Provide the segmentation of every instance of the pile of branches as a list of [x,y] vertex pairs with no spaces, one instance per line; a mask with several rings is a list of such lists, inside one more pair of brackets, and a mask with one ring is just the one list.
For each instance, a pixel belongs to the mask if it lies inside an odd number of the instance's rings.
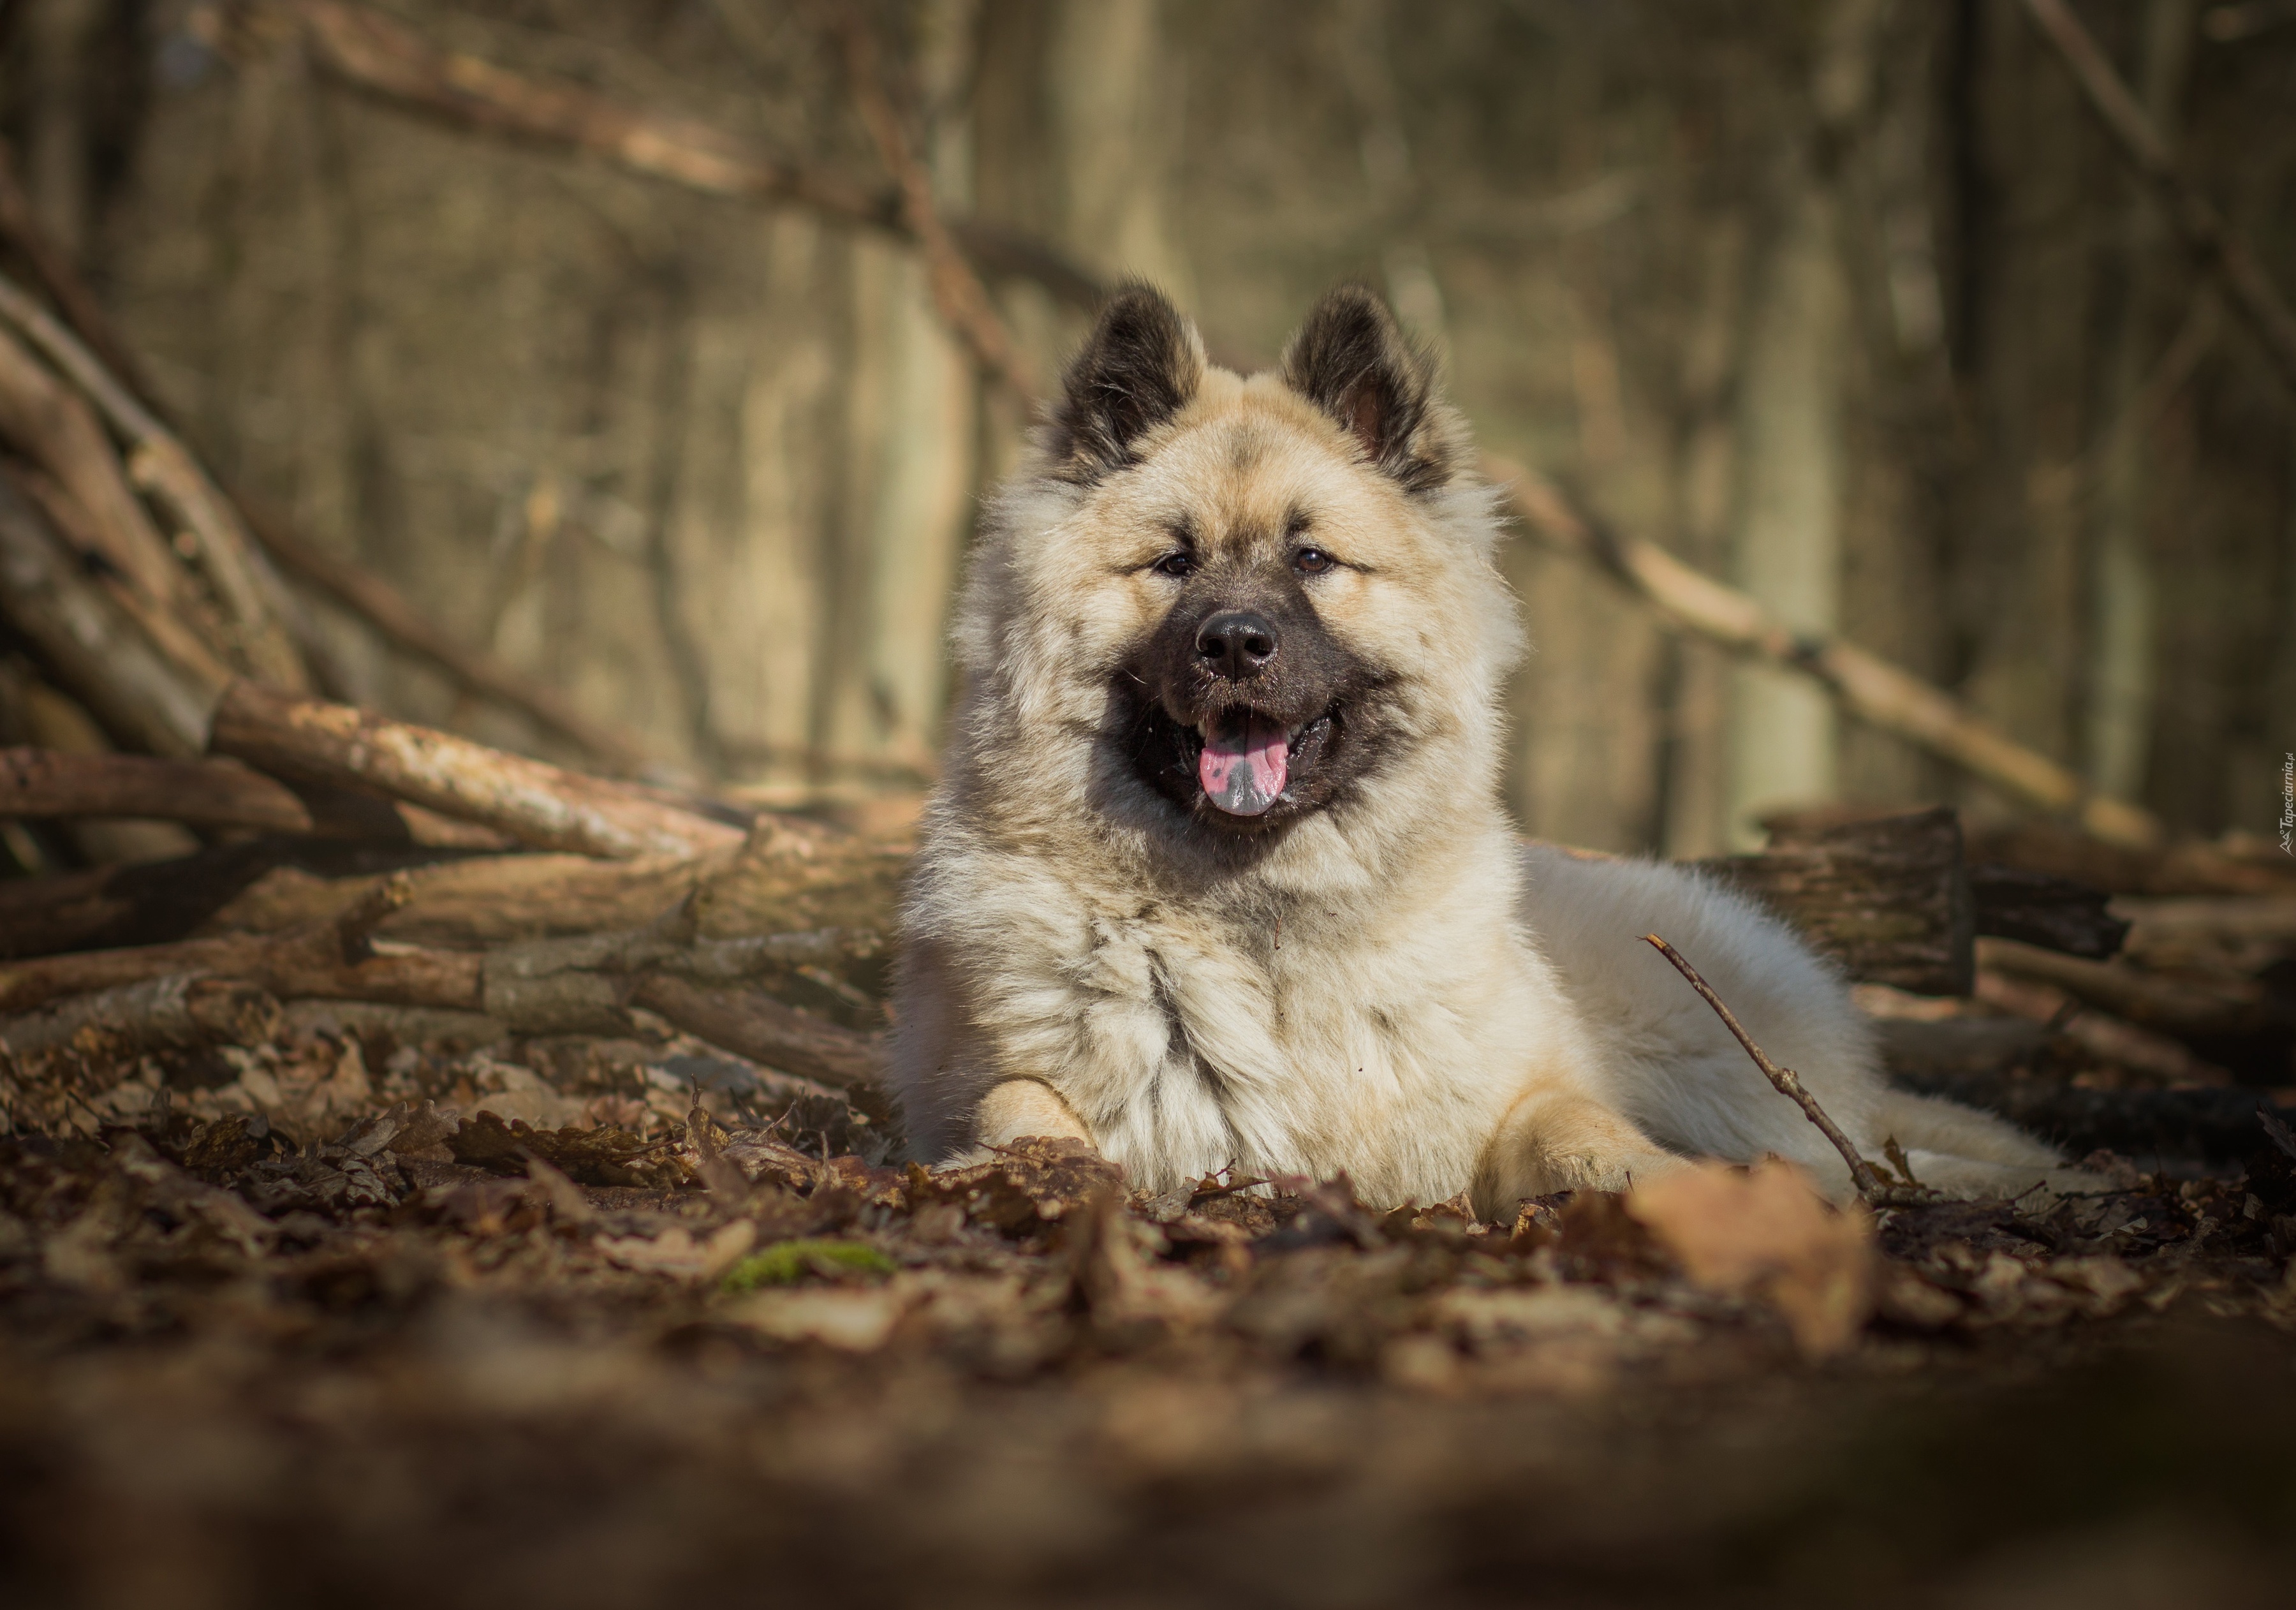
[[[814,1096],[849,1091],[865,1117],[886,1116],[869,1080],[882,1014],[882,924],[898,857],[814,824],[555,767],[319,697],[324,663],[304,601],[273,568],[275,552],[306,557],[291,539],[256,526],[128,379],[133,366],[82,290],[30,230],[20,194],[0,171],[0,228],[48,289],[48,301],[0,275],[0,702],[16,747],[0,751],[0,834],[21,876],[0,882],[0,1121],[21,1132],[73,1121],[44,1105],[58,1058],[110,1067],[124,1057],[200,1058],[264,1044],[293,1011],[316,1004],[407,1043],[499,1044],[506,1036],[627,1035],[636,1023],[762,1063]],[[594,751],[630,752],[481,657],[443,646],[381,583],[336,562],[326,575],[396,637]],[[105,861],[91,824],[166,823],[189,852],[154,861]]]
[[[764,815],[741,824],[706,806],[562,769],[363,711],[237,680],[227,685],[212,717],[210,748],[257,763],[12,751],[0,760],[0,800],[30,816],[152,815],[272,830],[162,864],[119,866],[0,884],[8,963],[0,965],[0,1040],[19,1058],[77,1043],[86,1032],[135,1049],[218,1035],[258,1041],[279,1018],[281,1001],[358,1003],[369,1023],[423,1025],[471,1039],[626,1031],[641,1008],[732,1049],[840,1090],[865,1088],[882,1012],[854,978],[873,986],[883,964],[881,924],[898,853],[803,823]],[[848,1021],[795,1010],[749,985],[771,976],[834,1003]]]

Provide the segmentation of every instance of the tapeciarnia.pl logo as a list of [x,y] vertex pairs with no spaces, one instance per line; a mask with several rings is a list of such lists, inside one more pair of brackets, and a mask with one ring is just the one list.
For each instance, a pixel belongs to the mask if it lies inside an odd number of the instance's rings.
[[2279,819],[2280,846],[2284,853],[2296,855],[2296,753],[2284,754],[2282,770],[2283,810]]

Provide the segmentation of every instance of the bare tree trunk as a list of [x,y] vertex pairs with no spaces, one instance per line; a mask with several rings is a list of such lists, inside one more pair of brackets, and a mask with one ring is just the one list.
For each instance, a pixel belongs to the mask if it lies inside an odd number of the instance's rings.
[[[1955,601],[1967,664],[1960,691],[1981,716],[2053,760],[2069,758],[2074,749],[2070,677],[2079,663],[2083,623],[2078,512],[2072,501],[2094,339],[2094,274],[2075,222],[2089,218],[2090,132],[2071,83],[2046,72],[2048,48],[2011,5],[1973,5],[1968,12],[1962,111],[1965,158],[1957,187],[1960,208],[1956,363],[1968,401],[1968,482],[1948,535]],[[1975,788],[1962,801],[1978,817],[2004,815],[2002,796]]]
[[[1844,452],[1839,417],[1841,401],[1841,346],[1849,329],[1836,237],[1836,202],[1814,176],[1793,199],[1781,237],[1771,251],[1754,320],[1740,407],[1741,493],[1733,573],[1739,585],[1799,629],[1831,632],[1839,625],[1839,574]],[[1728,801],[1728,837],[1742,850],[1759,842],[1755,820],[1766,807],[1828,799],[1834,792],[1837,743],[1833,711],[1821,694],[1790,677],[1767,668],[1747,667],[1736,678]]]
[[1176,53],[1165,47],[1164,32],[1168,21],[1165,0],[1062,0],[1054,22],[1047,69],[1062,175],[1065,242],[1103,267],[1105,278],[1125,273],[1150,278],[1185,307],[1194,303],[1193,277],[1171,215],[1173,181],[1185,90]]
[[1447,364],[1450,356],[1445,300],[1426,246],[1412,214],[1423,188],[1402,115],[1401,96],[1395,79],[1383,0],[1343,0],[1337,15],[1341,72],[1357,119],[1360,156],[1388,297],[1398,314],[1415,336],[1430,343]]
[[[1726,397],[1729,382],[1744,357],[1740,316],[1745,299],[1747,230],[1734,217],[1710,225],[1698,317],[1683,357],[1682,394],[1685,416],[1673,468],[1675,546],[1689,564],[1710,575],[1723,569],[1735,469],[1735,438]],[[1669,687],[1663,748],[1661,846],[1669,858],[1692,858],[1718,855],[1726,845],[1730,666],[1724,652],[1696,638],[1677,637],[1669,643]]]
[[[1740,478],[1734,571],[1739,584],[1797,628],[1831,632],[1839,623],[1846,448],[1841,426],[1846,347],[1853,333],[1841,238],[1838,151],[1868,102],[1887,0],[1839,0],[1826,18],[1812,86],[1814,119],[1803,146],[1787,156],[1783,216],[1756,293],[1740,403]],[[1731,840],[1742,849],[1759,842],[1756,819],[1765,806],[1825,799],[1836,792],[1838,743],[1835,711],[1815,690],[1767,669],[1745,668],[1737,678],[1729,791]]]
[[865,711],[849,702],[831,743],[835,752],[877,756],[922,773],[932,769],[947,686],[946,611],[968,532],[976,485],[977,382],[973,366],[933,316],[921,261],[907,254],[887,262],[882,361],[887,385],[879,418],[874,496],[865,526],[867,571],[862,601],[867,624],[865,662],[845,684],[849,696],[866,701]]
[[[2095,506],[2095,558],[2084,743],[2087,776],[2097,790],[2132,800],[2141,797],[2145,779],[2155,679],[2155,587],[2148,549],[2146,516],[2148,431],[2116,429],[2140,403],[2153,356],[2150,339],[2167,267],[2164,235],[2156,203],[2132,176],[2124,227],[2127,271],[2113,333],[2103,427],[2118,436],[2103,464]],[[2139,84],[2145,110],[2170,138],[2189,70],[2195,21],[2195,0],[2149,0],[2144,16]]]
[[27,186],[38,218],[67,255],[77,260],[86,252],[91,222],[89,57],[112,8],[106,0],[31,0],[24,8]]
[[[1939,46],[1948,39],[1952,14],[1947,6],[1898,6],[1892,12],[1864,138],[1843,176],[1844,240],[1856,329],[1846,420],[1852,468],[1844,517],[1841,629],[1847,638],[1927,679],[1936,680],[1946,663],[1939,508],[1925,463],[1953,436],[1952,381],[1944,344],[1944,303],[1938,267],[1937,193],[1931,165],[1939,136],[1937,96]],[[1836,784],[1842,798],[1859,801],[1924,801],[1940,798],[1946,776],[1932,756],[1898,735],[1851,720],[1842,728]]]
[[[1608,850],[1644,850],[1661,838],[1662,691],[1666,650],[1656,623],[1587,573],[1527,554],[1519,564],[1532,652],[1509,699],[1517,727],[1514,793],[1521,819],[1534,834]],[[1615,309],[1611,279],[1618,265],[1607,243],[1592,231],[1570,231],[1556,243],[1548,292],[1556,328],[1550,349],[1563,418],[1575,422],[1577,470],[1608,508],[1654,517],[1665,506],[1669,472],[1664,439],[1655,431],[1630,428],[1622,324]],[[1559,119],[1577,133],[1563,146],[1554,181],[1570,190],[1603,183],[1611,155],[1600,129],[1607,114],[1600,85],[1590,78],[1562,85]]]
[[[925,262],[914,253],[871,240],[856,244],[857,337],[849,533],[843,593],[857,628],[844,651],[824,744],[832,754],[882,759],[919,773],[931,771],[946,690],[945,612],[969,528],[976,486],[977,381],[975,366],[936,314]],[[931,174],[936,202],[955,210],[970,200],[970,132],[953,95],[968,76],[971,33],[961,27],[970,8],[943,1],[926,9],[924,46],[917,62],[929,119],[923,160]]]
[[[710,554],[696,573],[715,574],[754,601],[755,641],[743,644],[740,663],[721,663],[718,680],[720,733],[742,732],[755,749],[733,758],[751,776],[789,780],[799,775],[791,768],[821,746],[815,714],[825,670],[822,645],[831,590],[829,538],[834,531],[836,430],[831,410],[841,361],[840,333],[817,319],[794,331],[772,358],[750,357],[738,402],[740,547],[736,553]],[[832,300],[832,281],[863,245],[831,236],[812,218],[785,214],[770,221],[765,266],[767,292],[792,302]],[[704,610],[697,601],[697,618],[716,614],[729,628],[744,619],[740,609]],[[711,534],[701,528],[689,539],[699,547]],[[709,511],[695,510],[697,527]]]

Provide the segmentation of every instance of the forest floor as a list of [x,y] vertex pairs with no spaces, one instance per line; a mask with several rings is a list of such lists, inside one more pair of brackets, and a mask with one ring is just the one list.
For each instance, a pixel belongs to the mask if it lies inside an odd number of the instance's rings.
[[94,1035],[8,1072],[11,1138],[0,1141],[0,1592],[15,1606],[701,1603],[732,1596],[860,1604],[1157,1606],[1230,1598],[1283,1606],[1554,1604],[2280,1605],[2296,1558],[2296,1151],[2282,1133],[2235,1179],[2149,1178],[2121,1163],[2108,1195],[1835,1213],[1779,1168],[1698,1174],[1684,1188],[1531,1202],[1512,1224],[1480,1225],[1460,1205],[1381,1215],[1333,1183],[1223,1180],[1146,1200],[1082,1151],[1029,1141],[980,1166],[936,1174],[884,1166],[874,1127],[822,1097],[776,1102],[735,1064],[668,1035],[449,1054],[306,1019],[265,1045],[173,1060],[117,1052]]

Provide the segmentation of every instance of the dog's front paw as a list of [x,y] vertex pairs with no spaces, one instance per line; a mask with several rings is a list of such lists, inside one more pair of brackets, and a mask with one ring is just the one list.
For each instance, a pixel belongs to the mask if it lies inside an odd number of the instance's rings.
[[1571,1180],[1564,1188],[1622,1193],[1696,1167],[1691,1160],[1660,1151],[1620,1156],[1617,1154],[1575,1156],[1558,1160]]

